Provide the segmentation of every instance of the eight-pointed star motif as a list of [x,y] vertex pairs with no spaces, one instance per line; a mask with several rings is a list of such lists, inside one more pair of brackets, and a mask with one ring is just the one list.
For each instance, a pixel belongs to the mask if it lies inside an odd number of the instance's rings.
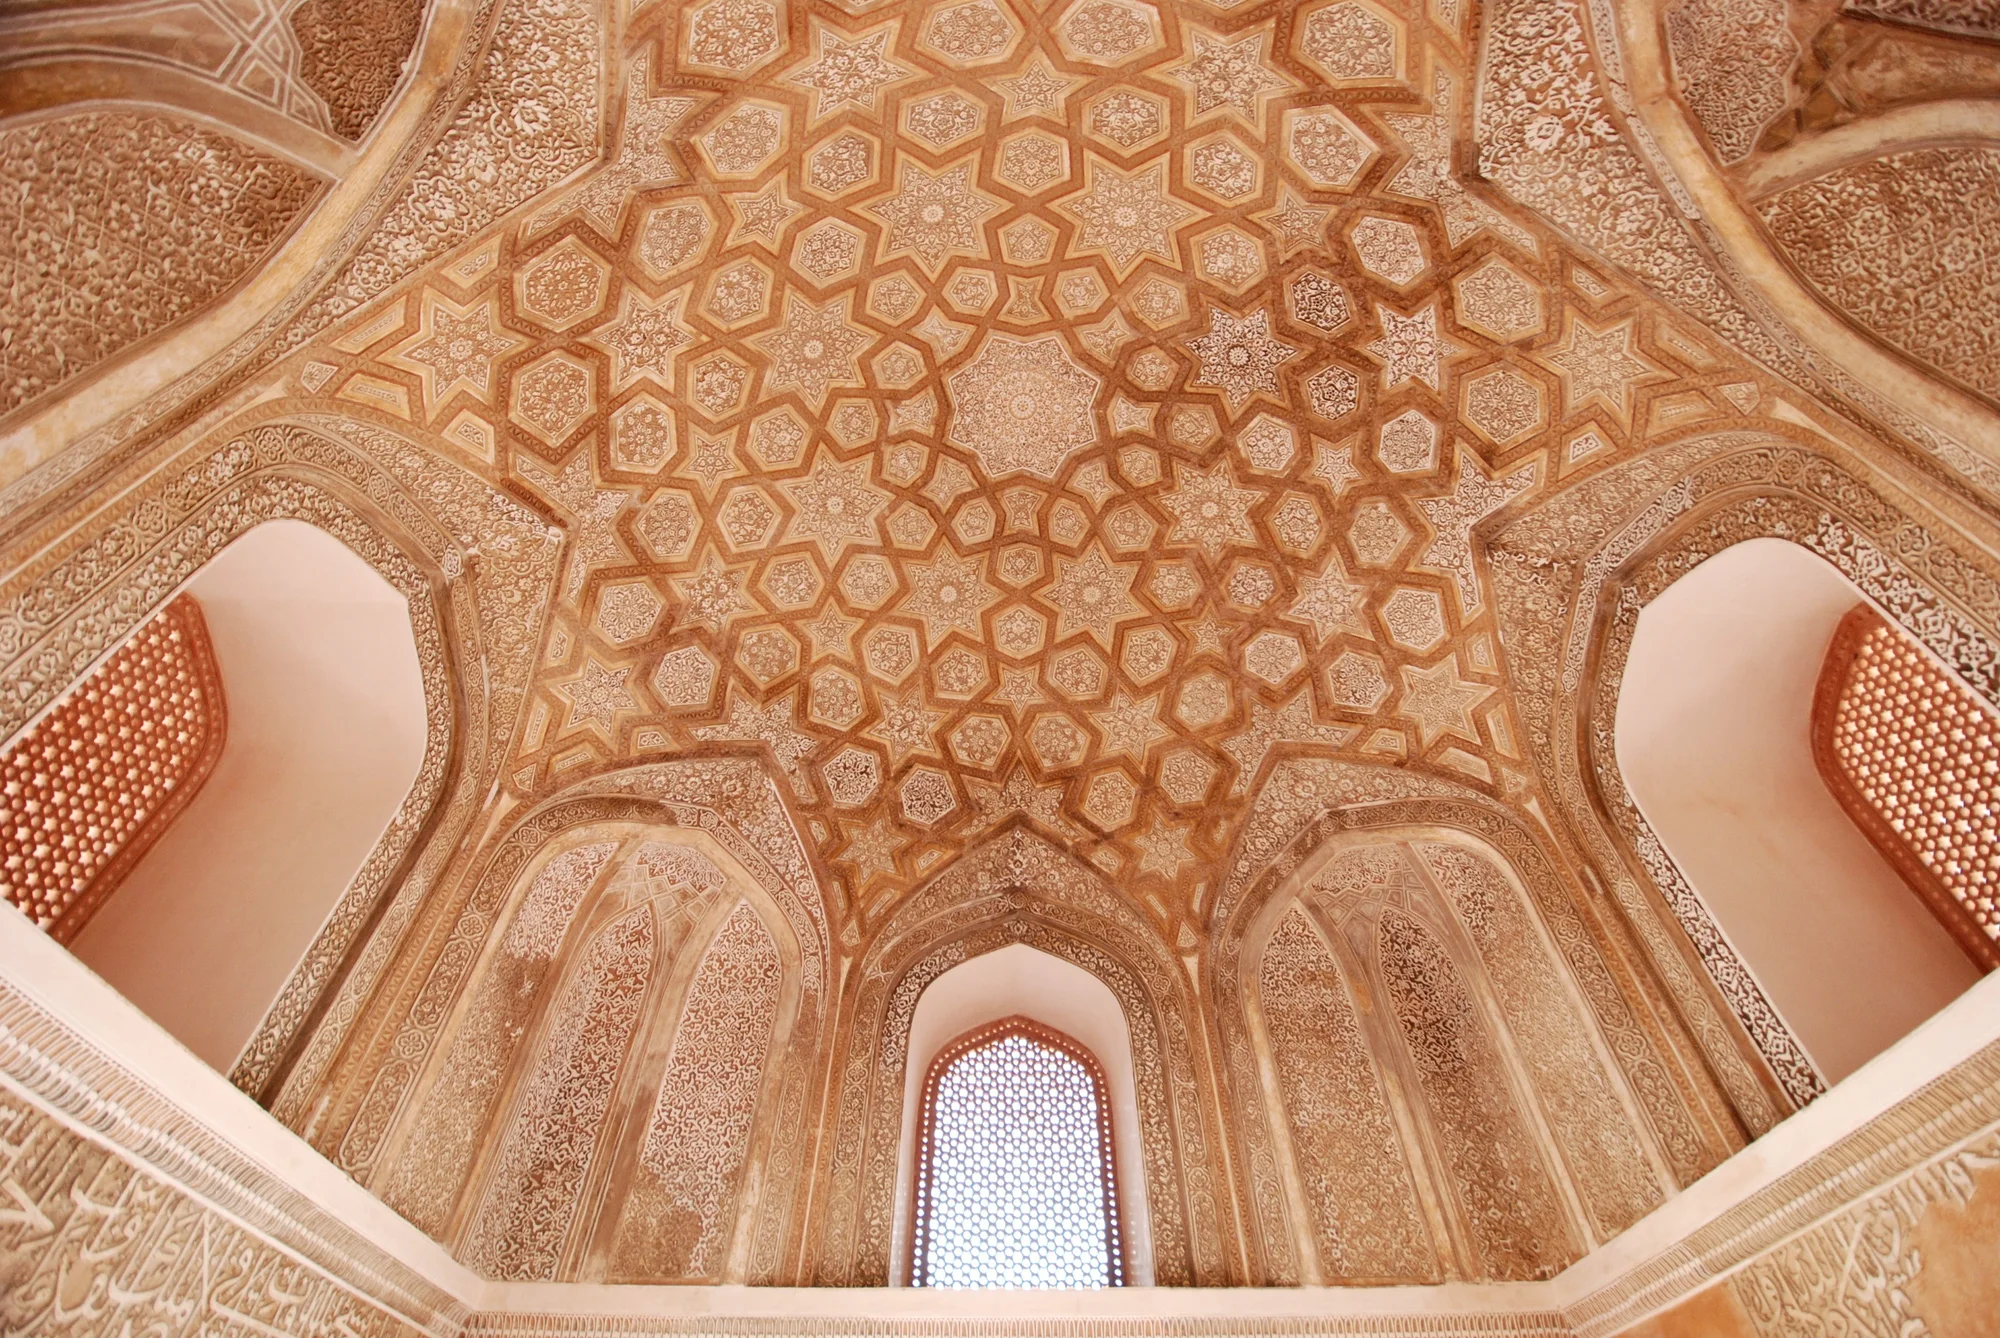
[[852,104],[873,111],[881,88],[911,76],[912,71],[887,59],[885,53],[892,31],[886,28],[846,42],[830,28],[818,28],[818,58],[811,64],[785,78],[787,82],[814,90],[814,121],[820,120],[841,106]]
[[864,208],[888,226],[883,248],[885,256],[912,254],[934,275],[947,257],[955,255],[978,257],[984,253],[979,222],[1000,207],[998,203],[973,189],[970,183],[971,164],[962,163],[932,176],[914,163],[906,160],[900,169],[896,193]]
[[1093,157],[1087,163],[1086,185],[1082,192],[1057,203],[1056,208],[1078,222],[1079,228],[1074,245],[1080,250],[1102,250],[1122,277],[1142,256],[1151,255],[1170,264],[1177,264],[1172,231],[1197,211],[1166,194],[1165,165],[1158,162],[1127,175]]
[[1274,393],[1278,390],[1277,366],[1297,355],[1297,349],[1271,337],[1268,312],[1260,309],[1240,318],[1218,307],[1211,307],[1209,331],[1186,344],[1201,364],[1192,384],[1222,389],[1233,410],[1258,393]]
[[1138,574],[1137,567],[1111,563],[1099,545],[1094,545],[1082,558],[1069,560],[1057,557],[1058,579],[1038,596],[1058,611],[1057,640],[1079,630],[1087,631],[1110,651],[1117,624],[1142,612],[1129,593]]
[[851,295],[844,294],[817,308],[793,294],[786,297],[784,323],[780,328],[760,336],[752,342],[771,358],[770,381],[772,388],[795,387],[815,406],[822,404],[831,386],[862,386],[858,355],[872,340],[868,334],[852,325],[848,318]]
[[1187,542],[1199,545],[1212,559],[1230,545],[1255,547],[1259,540],[1249,517],[1249,509],[1263,498],[1261,492],[1236,487],[1226,459],[1205,472],[1177,463],[1175,487],[1159,497],[1159,504],[1175,516],[1175,523],[1167,538],[1168,543]]
[[1263,99],[1293,85],[1291,81],[1276,73],[1265,62],[1262,50],[1270,35],[1262,30],[1231,44],[1199,30],[1193,30],[1191,49],[1185,59],[1169,72],[1191,90],[1196,119],[1222,106],[1232,110],[1252,125],[1259,125]]
[[889,494],[870,483],[870,461],[866,458],[844,463],[822,449],[806,477],[779,482],[797,510],[789,529],[789,537],[812,539],[831,562],[837,560],[847,543],[874,543],[878,537],[874,521],[891,500]]

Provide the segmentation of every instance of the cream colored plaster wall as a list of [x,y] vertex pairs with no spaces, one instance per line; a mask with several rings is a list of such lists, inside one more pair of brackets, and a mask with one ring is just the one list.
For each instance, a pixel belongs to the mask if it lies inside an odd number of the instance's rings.
[[966,1032],[988,1023],[1020,1014],[1067,1035],[1089,1049],[1103,1068],[1112,1106],[1113,1148],[1128,1276],[1133,1285],[1153,1285],[1152,1244],[1129,1028],[1116,997],[1105,984],[1078,966],[1023,944],[1013,944],[964,962],[939,976],[922,992],[911,1023],[899,1159],[892,1273],[899,1284],[907,1283],[918,1113],[922,1082],[938,1053]]
[[425,742],[425,702],[406,602],[364,562],[327,533],[300,522],[278,520],[247,533],[196,575],[187,587],[204,609],[223,683],[229,734],[215,770],[194,800],[71,945],[76,955],[217,1069],[227,1071],[335,903],[380,837],[416,777]]
[[1638,806],[1829,1082],[1843,1078],[1976,982],[1978,971],[1828,793],[1810,751],[1810,720],[1814,689],[1834,628],[1862,597],[1835,569],[1802,548],[1774,538],[1736,545],[1699,566],[1648,605],[1639,620],[1619,698],[1615,743],[1620,768]]

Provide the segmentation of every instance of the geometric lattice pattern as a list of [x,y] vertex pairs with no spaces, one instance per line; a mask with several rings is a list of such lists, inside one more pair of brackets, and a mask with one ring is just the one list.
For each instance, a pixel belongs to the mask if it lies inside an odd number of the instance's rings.
[[2000,720],[1968,689],[1945,673],[1914,641],[1863,605],[1843,620],[1823,669],[1815,712],[1815,749],[1828,784],[1886,856],[1926,899],[1974,958],[1989,967],[2000,964],[2000,775]]
[[1089,1053],[1056,1034],[1017,1018],[979,1029],[947,1049],[934,1064],[926,1083],[916,1190],[917,1204],[912,1280],[915,1285],[946,1287],[1106,1287],[1124,1283],[1107,1102],[1103,1079]]
[[60,941],[71,939],[199,789],[219,759],[225,735],[225,711],[220,680],[199,607],[190,596],[181,596],[136,631],[123,646],[0,756],[0,893]]

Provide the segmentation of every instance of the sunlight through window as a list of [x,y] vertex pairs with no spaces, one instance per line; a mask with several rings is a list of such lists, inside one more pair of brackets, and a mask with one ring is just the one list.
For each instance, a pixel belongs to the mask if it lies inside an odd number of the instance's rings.
[[916,1197],[913,1281],[918,1286],[1043,1288],[1116,1286],[1124,1281],[1105,1083],[1095,1061],[1082,1047],[1023,1018],[983,1027],[951,1046],[935,1062],[925,1085]]

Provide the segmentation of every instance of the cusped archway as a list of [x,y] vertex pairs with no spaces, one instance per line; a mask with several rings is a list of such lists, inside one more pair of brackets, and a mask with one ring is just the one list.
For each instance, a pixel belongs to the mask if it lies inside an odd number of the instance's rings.
[[1201,1021],[1187,975],[1148,921],[1097,872],[1022,825],[992,835],[940,872],[893,910],[863,952],[842,1010],[829,1096],[830,1124],[822,1167],[809,1280],[820,1285],[882,1285],[890,1281],[895,1255],[899,1160],[904,1143],[912,1026],[927,987],[955,967],[1011,945],[1025,945],[1094,976],[1116,998],[1129,1038],[1154,1279],[1159,1285],[1222,1285],[1236,1280],[1225,1182],[1219,1166],[1219,1120],[1203,1079]]
[[1826,1079],[1835,1083],[1968,988],[1983,972],[1830,791],[1814,753],[1815,705],[1830,646],[1847,615],[1868,602],[1857,586],[1824,558],[1786,539],[1750,538],[1706,558],[1654,598],[1639,615],[1619,692],[1614,725],[1616,762],[1635,805]]

